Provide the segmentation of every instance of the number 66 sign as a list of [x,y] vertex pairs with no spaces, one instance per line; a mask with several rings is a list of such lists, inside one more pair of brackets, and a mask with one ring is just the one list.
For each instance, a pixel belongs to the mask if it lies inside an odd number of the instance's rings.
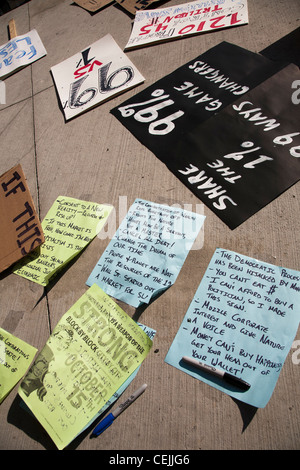
[[143,82],[144,78],[133,64],[122,51],[109,33],[108,35],[97,41],[84,50],[51,68],[52,73],[59,96],[66,120],[70,119],[92,107],[93,107],[117,94],[125,91]]

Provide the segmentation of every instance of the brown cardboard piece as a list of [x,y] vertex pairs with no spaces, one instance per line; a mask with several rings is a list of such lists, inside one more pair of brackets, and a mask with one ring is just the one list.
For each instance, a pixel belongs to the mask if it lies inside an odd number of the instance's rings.
[[96,12],[96,11],[113,2],[115,0],[74,0],[74,3],[78,4],[80,6],[88,11],[92,12]]
[[154,3],[156,3],[160,1],[161,0],[116,0],[119,5],[120,5],[129,12],[134,15],[138,10],[142,10],[145,9]]
[[41,224],[32,199],[27,183],[27,181],[20,164],[19,164],[0,176],[0,215],[1,219],[0,230],[0,273],[44,242],[44,236]]

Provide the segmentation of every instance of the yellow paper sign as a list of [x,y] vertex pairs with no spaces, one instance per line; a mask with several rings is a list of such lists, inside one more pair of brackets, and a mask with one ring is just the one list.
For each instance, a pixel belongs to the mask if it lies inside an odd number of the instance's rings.
[[151,348],[153,342],[148,336],[101,288],[94,284],[73,306],[61,319],[28,373],[19,387],[19,394],[51,437],[58,449],[63,449],[74,439],[144,360]]
[[45,239],[45,243],[20,261],[12,272],[46,287],[50,280],[54,276],[84,248],[100,231],[103,228],[112,209],[112,206],[87,202],[68,197],[60,196],[53,204],[42,223]]
[[37,349],[1,328],[0,329],[0,404],[19,381],[26,373],[37,351]]

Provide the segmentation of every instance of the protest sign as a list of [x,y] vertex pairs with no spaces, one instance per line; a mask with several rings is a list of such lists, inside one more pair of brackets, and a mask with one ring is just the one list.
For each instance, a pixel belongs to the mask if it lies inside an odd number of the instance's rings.
[[37,349],[3,329],[0,327],[0,404],[25,374],[29,368],[37,351]]
[[242,1],[238,0],[215,0],[211,1],[197,1],[155,10],[145,10],[136,12],[132,31],[128,42],[124,50],[134,48],[172,39],[176,39],[209,31],[215,31],[219,29],[243,25],[248,23],[248,13],[247,0]]
[[277,61],[281,61],[287,64],[290,63],[294,63],[300,67],[300,62],[299,49],[298,45],[300,42],[300,26],[298,28],[284,36],[260,51],[260,54],[272,60]]
[[45,243],[23,259],[14,267],[14,273],[41,285],[46,286],[53,277],[60,271],[91,242],[104,226],[112,209],[112,206],[88,202],[68,197],[60,196],[56,200],[48,212],[42,223],[43,230],[45,235]]
[[239,225],[299,180],[299,137],[298,126],[300,109],[293,97],[293,86],[300,78],[299,68],[292,64],[286,67],[281,63],[275,63],[261,56],[226,43],[221,44],[164,78],[113,110],[113,114],[145,145],[196,195],[232,229]]
[[0,238],[1,242],[0,249],[0,272],[5,270],[44,242],[44,236],[42,227],[24,174],[20,163],[5,173],[0,178],[0,213],[1,217],[0,232]]
[[[280,65],[262,56],[230,43],[222,42],[156,82],[111,111],[114,116],[143,144],[162,160],[165,153],[172,154],[179,140],[204,121],[211,118],[218,112],[259,84],[279,69]],[[217,128],[214,139],[219,136]]]
[[97,285],[93,285],[62,317],[46,344],[21,384],[18,393],[48,433],[58,448],[63,449],[81,432],[96,414],[140,365],[146,357],[152,346],[152,341],[144,331],[107,295]]
[[46,55],[47,53],[41,40],[36,30],[32,30],[26,34],[14,37],[8,42],[0,47],[0,77],[4,77],[16,71],[21,68],[26,66]]
[[85,49],[50,69],[52,73],[66,120],[70,119],[108,99],[115,95],[125,91],[143,82],[144,78],[133,64],[123,52],[109,33],[106,36],[92,44]]
[[[300,297],[300,272],[276,266],[230,251],[218,248],[215,252],[165,359],[167,363],[220,390],[239,400],[259,408],[266,406],[272,394],[284,362],[297,332],[300,318],[298,308]],[[250,386],[249,391],[242,391],[209,374],[184,364],[182,360],[183,356],[191,357],[248,382]]]
[[300,179],[300,131],[299,127],[300,117],[300,108],[292,99],[293,88],[291,84],[300,79],[300,72],[296,65],[290,64],[223,110],[211,120],[207,121],[182,138],[177,144],[172,153],[172,157],[166,163],[169,169],[215,213],[232,229],[238,226],[277,197]]
[[148,303],[174,283],[187,256],[204,222],[205,216],[177,208],[158,204],[140,199],[136,199],[119,228],[93,270],[87,281],[87,285],[97,284],[108,294],[135,307]]

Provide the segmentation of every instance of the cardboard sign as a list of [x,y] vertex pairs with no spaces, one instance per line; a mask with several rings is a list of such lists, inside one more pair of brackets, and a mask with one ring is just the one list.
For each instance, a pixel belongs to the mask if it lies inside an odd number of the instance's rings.
[[[265,407],[272,394],[287,355],[291,347],[299,325],[300,272],[275,266],[234,252],[218,248],[215,252],[166,357],[167,363],[218,389],[239,400],[259,408]],[[182,360],[182,356],[187,356],[234,376],[247,382],[250,386],[249,391],[243,391],[208,373],[187,365]]]
[[113,2],[115,0],[74,0],[74,4],[75,3],[80,6],[86,10],[91,12],[95,12]]
[[54,329],[48,341],[36,359],[20,386],[18,393],[48,433],[58,448],[63,449],[86,427],[99,411],[131,376],[147,356],[152,346],[152,339],[107,295],[96,285],[92,285],[63,316]]
[[21,68],[26,66],[39,59],[47,54],[46,50],[36,30],[33,30],[22,36],[17,36],[13,38],[7,43],[1,46],[0,47],[0,77],[6,76]]
[[235,45],[226,42],[222,42],[174,71],[111,111],[122,123],[128,129],[148,148],[156,155],[162,157],[163,148],[171,154],[182,136],[190,132],[200,124],[243,95],[277,71],[279,66],[266,58]]
[[20,164],[14,167],[5,173],[0,177],[0,213],[1,217],[0,232],[0,238],[1,242],[0,249],[0,272],[4,271],[14,263],[22,258],[44,242],[44,237],[43,230],[30,193],[24,173]]
[[110,34],[97,41],[84,50],[59,64],[51,68],[51,70],[61,102],[65,117],[68,120],[110,98],[115,95],[125,91],[143,82],[144,78],[115,42]]
[[154,43],[183,37],[230,27],[243,25],[248,23],[248,16],[247,1],[242,2],[239,0],[218,0],[212,1],[187,3],[157,10],[141,11],[136,13],[131,35],[125,49],[129,49]]
[[123,8],[129,12],[134,15],[137,11],[142,10],[150,6],[154,3],[160,1],[158,0],[116,0],[118,4],[120,4]]

